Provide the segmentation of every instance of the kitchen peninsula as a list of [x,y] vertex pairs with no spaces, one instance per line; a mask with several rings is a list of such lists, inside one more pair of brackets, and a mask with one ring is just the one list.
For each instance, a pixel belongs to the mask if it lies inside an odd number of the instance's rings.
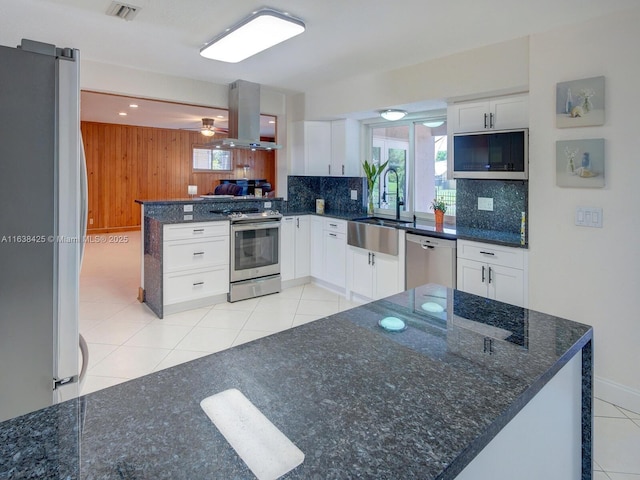
[[[289,479],[323,478],[522,479],[544,478],[591,479],[592,379],[592,329],[585,325],[434,285],[426,285],[402,293],[17,418],[0,423],[0,478],[96,478],[248,479],[254,476],[199,406],[202,399],[231,388],[237,388],[305,454],[304,462],[282,477]],[[380,320],[391,315],[405,322],[406,330],[391,333],[377,326]]]

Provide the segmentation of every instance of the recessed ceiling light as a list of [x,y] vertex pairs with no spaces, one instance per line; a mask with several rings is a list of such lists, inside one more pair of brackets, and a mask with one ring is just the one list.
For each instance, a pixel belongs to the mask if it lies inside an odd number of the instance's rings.
[[271,120],[267,122],[270,124],[275,124],[276,123],[275,120]]
[[136,104],[129,104],[129,107],[132,108],[137,108],[140,106]]
[[407,115],[407,112],[403,110],[392,109],[388,109],[381,112],[380,113],[381,117],[389,121],[395,121],[399,120],[403,118]]
[[121,116],[127,116],[127,113],[125,112],[119,112],[118,115]]
[[224,115],[217,115],[217,118],[221,118],[221,119],[226,117],[222,116]]
[[301,20],[284,13],[268,8],[264,8],[253,13],[239,23],[226,30],[200,49],[200,54],[207,58],[232,63],[236,63],[297,35],[305,32],[305,25]]

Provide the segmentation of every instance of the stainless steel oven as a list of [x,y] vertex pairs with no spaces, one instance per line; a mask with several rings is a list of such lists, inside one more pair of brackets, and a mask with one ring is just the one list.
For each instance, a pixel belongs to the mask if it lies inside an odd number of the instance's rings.
[[235,213],[230,215],[231,225],[231,243],[230,293],[227,299],[231,302],[279,292],[281,288],[280,267],[280,227],[281,213],[270,211],[258,213]]

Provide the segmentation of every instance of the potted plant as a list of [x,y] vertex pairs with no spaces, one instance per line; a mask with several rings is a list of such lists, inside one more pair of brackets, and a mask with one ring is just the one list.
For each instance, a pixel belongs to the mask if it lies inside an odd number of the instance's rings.
[[444,200],[435,198],[432,200],[430,208],[434,211],[436,227],[442,226],[445,212],[446,212],[447,206]]
[[375,184],[380,175],[384,170],[388,163],[388,161],[381,165],[376,165],[365,160],[363,164],[363,169],[365,173],[367,179],[368,189],[368,214],[371,215],[374,213],[373,195]]

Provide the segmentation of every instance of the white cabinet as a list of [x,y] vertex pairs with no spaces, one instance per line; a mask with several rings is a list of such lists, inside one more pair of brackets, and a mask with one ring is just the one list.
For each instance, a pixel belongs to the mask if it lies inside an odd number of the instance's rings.
[[521,94],[471,102],[464,102],[453,104],[448,107],[448,123],[451,133],[473,132],[487,130],[499,130],[528,127],[529,119],[528,94]]
[[173,309],[167,307],[186,302],[199,301],[228,293],[229,289],[229,221],[164,225],[163,230],[162,259],[162,302],[164,314],[185,308]]
[[384,254],[350,246],[349,251],[349,289],[351,293],[370,299],[380,299],[403,291],[403,280],[401,276],[400,261],[399,256]]
[[356,120],[346,119],[334,121],[312,121],[294,122],[292,130],[292,173],[298,175],[325,176],[359,176],[359,124]]
[[330,288],[344,291],[346,284],[346,254],[347,250],[346,237],[347,221],[313,215],[310,219],[309,229],[310,233],[310,275],[318,282]]
[[464,240],[457,240],[457,288],[463,291],[519,306],[526,307],[528,303],[527,284],[527,258],[526,253],[523,249],[492,245]]
[[309,255],[310,241],[310,220],[308,215],[302,216],[286,216],[282,218],[281,227],[281,249],[280,253],[281,265],[281,277],[282,281],[286,281],[306,277],[310,275],[310,259]]

